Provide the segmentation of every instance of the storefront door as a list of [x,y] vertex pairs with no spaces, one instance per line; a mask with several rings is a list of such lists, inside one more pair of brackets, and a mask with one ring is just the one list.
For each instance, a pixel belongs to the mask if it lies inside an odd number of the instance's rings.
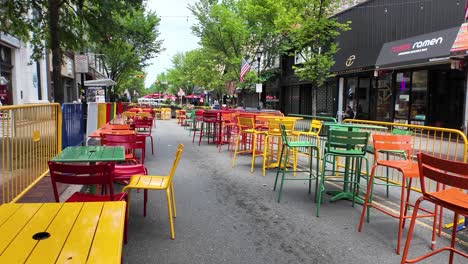
[[448,128],[461,129],[463,117],[464,81],[464,74],[462,71],[452,70],[435,70],[430,72],[430,87],[429,108],[430,114],[428,122],[428,125]]

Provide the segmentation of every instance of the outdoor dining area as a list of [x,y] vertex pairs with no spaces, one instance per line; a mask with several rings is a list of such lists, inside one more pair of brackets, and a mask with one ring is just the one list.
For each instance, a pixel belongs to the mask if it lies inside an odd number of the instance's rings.
[[[361,241],[363,235],[372,236],[377,228],[392,229],[387,241],[378,246],[406,264],[428,259],[442,251],[447,251],[443,258],[448,264],[467,259],[465,234],[457,238],[463,218],[468,216],[468,182],[466,156],[468,143],[466,137],[454,130],[352,119],[339,122],[331,117],[285,115],[279,111],[263,111],[239,109],[193,109],[177,110],[175,119],[171,119],[171,110],[141,106],[125,109],[87,135],[86,145],[67,146],[47,160],[48,177],[55,202],[23,203],[16,200],[0,205],[0,263],[22,263],[38,261],[42,263],[80,262],[93,263],[147,262],[145,254],[152,255],[150,242],[156,234],[161,236],[169,248],[176,238],[176,229],[183,241],[198,231],[213,237],[219,231],[216,222],[223,218],[217,208],[211,216],[212,203],[224,205],[233,197],[236,207],[244,208],[245,217],[254,216],[255,224],[265,225],[260,233],[271,234],[267,224],[268,218],[284,229],[281,212],[290,210],[296,214],[302,207],[296,208],[297,199],[314,206],[299,213],[307,217],[303,221],[321,225],[331,224],[329,214],[337,214],[351,223],[355,231],[353,241]],[[140,254],[141,262],[128,257],[141,239],[150,249]],[[208,186],[206,191],[214,189],[215,195],[203,202],[205,194],[197,189],[201,183]],[[59,190],[63,184],[77,187],[66,195]],[[262,214],[246,208],[262,201],[267,204],[258,207]],[[237,226],[238,218],[230,217],[223,227]],[[204,229],[197,229],[193,219],[200,215]],[[266,191],[260,189],[271,184],[271,199],[265,199]],[[388,216],[397,219],[398,225],[391,225],[383,219]],[[147,219],[164,213],[164,222]],[[183,165],[183,172],[176,173],[181,160],[191,163]],[[356,217],[349,216],[346,207],[357,211]],[[300,235],[312,235],[314,230],[302,231]],[[421,251],[421,236],[424,240],[426,251]],[[176,222],[177,208],[182,218]],[[183,201],[182,206],[176,207],[176,200]],[[236,174],[242,179],[228,179]],[[325,238],[330,234],[318,232]],[[423,224],[427,230],[418,229]],[[188,242],[181,242],[184,249]],[[163,211],[152,207],[164,207]]]
[[[467,259],[468,255],[464,250],[455,249],[456,236],[460,219],[468,216],[468,186],[468,163],[453,160],[459,158],[465,161],[466,150],[461,155],[448,144],[439,149],[439,153],[428,150],[427,145],[440,145],[452,131],[431,131],[426,138],[422,127],[409,125],[397,126],[376,122],[338,122],[332,118],[317,117],[306,120],[301,116],[285,116],[279,111],[264,112],[258,111],[226,110],[201,110],[177,111],[177,123],[186,129],[194,144],[211,144],[216,146],[221,153],[224,147],[232,158],[232,169],[238,164],[250,159],[250,170],[252,174],[257,166],[261,171],[261,175],[265,177],[267,169],[273,169],[276,173],[273,190],[278,192],[277,201],[281,202],[286,180],[306,181],[309,194],[313,193],[316,209],[315,215],[319,217],[325,194],[331,195],[329,201],[348,200],[353,207],[357,204],[362,205],[361,216],[357,224],[359,233],[363,230],[364,222],[369,222],[371,208],[397,219],[399,223],[396,232],[396,253],[403,256],[401,263],[413,263],[427,258],[442,251],[450,251],[448,263],[453,263],[455,252]],[[432,239],[428,243],[432,251],[418,257],[410,259],[408,255],[416,221],[421,218],[425,218],[432,222]],[[388,198],[391,187],[397,187],[399,209],[396,211],[373,201],[373,192],[384,190]],[[444,212],[453,216],[453,221],[447,225],[452,227],[450,246],[435,249],[436,240],[441,233]],[[329,183],[342,187],[338,190],[328,190]],[[409,223],[409,231],[405,241],[404,235],[405,223]],[[420,145],[421,138],[425,139],[426,149]],[[432,205],[421,206],[422,201],[428,201]],[[249,158],[239,160],[242,155]],[[436,135],[442,132],[442,138]],[[392,179],[397,175],[398,180]]]

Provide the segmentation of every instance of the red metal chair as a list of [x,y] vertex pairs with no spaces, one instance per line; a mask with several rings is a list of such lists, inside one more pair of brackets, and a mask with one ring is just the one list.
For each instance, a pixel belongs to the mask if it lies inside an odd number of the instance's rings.
[[154,155],[154,147],[152,133],[153,120],[149,118],[137,118],[139,119],[135,119],[134,122],[135,129],[138,135],[142,135],[146,137],[147,139],[149,136],[151,143],[152,154]]
[[134,165],[115,165],[114,174],[114,181],[117,182],[127,185],[131,177],[131,176],[139,174],[140,175],[147,175],[148,173],[147,168],[142,164],[138,164]]
[[[359,233],[361,231],[367,209],[367,221],[369,221],[369,213],[370,207],[374,208],[394,218],[399,218],[399,224],[396,253],[400,255],[400,249],[402,234],[406,219],[413,217],[407,215],[408,207],[414,205],[409,202],[411,190],[412,181],[419,178],[419,173],[418,164],[411,159],[411,154],[412,150],[411,143],[411,136],[407,135],[381,135],[373,134],[375,164],[374,164],[372,168],[367,187],[366,197],[365,198],[358,229]],[[372,202],[372,195],[376,169],[378,166],[382,166],[398,170],[402,174],[401,183],[400,208],[399,214],[396,214],[377,204]],[[393,160],[381,159],[382,153],[398,152],[405,156],[407,159]],[[426,214],[417,215],[416,218],[429,217],[434,217],[433,221],[436,222],[436,211],[432,212],[422,209]],[[393,186],[400,187],[400,185],[391,185]]]
[[90,165],[80,165],[57,163],[49,161],[48,164],[50,173],[50,177],[56,202],[60,202],[56,182],[75,185],[102,185],[104,190],[108,190],[110,194],[104,194],[100,195],[76,192],[71,195],[65,202],[90,202],[113,201],[127,201],[127,209],[125,214],[124,241],[127,242],[127,225],[128,207],[127,194],[124,192],[115,194],[113,190],[114,170],[114,163],[109,163]]
[[[453,263],[454,252],[468,259],[468,254],[456,249],[455,248],[457,224],[459,215],[468,216],[468,195],[466,192],[468,189],[468,164],[460,162],[452,161],[441,159],[422,153],[418,153],[418,162],[420,174],[421,188],[423,196],[416,201],[404,250],[401,263],[414,263],[420,261],[440,252],[447,250],[450,251],[449,259],[449,263]],[[429,201],[436,205],[454,211],[454,216],[451,243],[449,247],[443,247],[413,259],[407,259],[415,223],[416,217],[422,201]],[[431,180],[437,182],[436,192],[429,192],[426,189],[426,178]],[[435,236],[436,230],[434,222],[432,234],[432,245],[435,245]],[[454,188],[441,188],[441,185],[449,186]]]
[[199,136],[201,132],[201,125],[203,121],[203,116],[204,110],[196,110],[195,112],[195,116],[193,124],[193,134],[192,143],[193,143],[197,134],[197,132]]
[[[126,161],[131,161],[135,163],[139,163],[144,164],[145,158],[145,137],[141,135],[129,135],[109,134],[101,134],[101,145],[106,146],[123,146],[125,149],[125,157]],[[137,158],[136,153],[137,150],[141,150],[141,156],[140,160]]]
[[198,146],[201,142],[203,137],[206,136],[208,144],[210,144],[210,136],[212,139],[212,143],[214,143],[219,144],[220,140],[220,133],[221,121],[220,112],[218,111],[204,111],[201,125]]

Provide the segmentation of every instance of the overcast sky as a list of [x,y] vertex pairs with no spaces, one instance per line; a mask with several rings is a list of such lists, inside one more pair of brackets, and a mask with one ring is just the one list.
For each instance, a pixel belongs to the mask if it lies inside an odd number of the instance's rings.
[[145,69],[146,73],[145,84],[147,88],[155,81],[158,74],[172,67],[171,59],[173,55],[179,52],[189,51],[198,47],[198,38],[192,34],[191,27],[195,22],[195,20],[187,7],[189,3],[193,4],[197,0],[147,0],[147,8],[156,12],[156,13],[161,19],[159,30],[161,35],[160,39],[163,39],[163,47],[165,51],[159,54],[159,56],[149,61],[151,65]]

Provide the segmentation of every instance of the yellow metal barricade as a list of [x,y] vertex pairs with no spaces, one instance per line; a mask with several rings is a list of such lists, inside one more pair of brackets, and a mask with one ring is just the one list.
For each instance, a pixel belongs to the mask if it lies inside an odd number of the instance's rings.
[[[374,125],[385,127],[388,129],[384,130],[372,130],[369,144],[372,145],[372,134],[391,134],[396,129],[402,131],[408,131],[411,136],[413,149],[412,158],[416,160],[416,154],[421,151],[425,153],[433,155],[440,158],[457,161],[466,162],[466,158],[468,146],[468,142],[466,136],[459,130],[445,128],[407,124],[351,119],[347,119],[342,122],[350,123]],[[392,182],[401,183],[401,175],[395,170],[390,169],[389,174],[389,178]],[[387,173],[387,168],[378,168],[376,175],[381,176]],[[435,190],[435,184],[428,180],[426,188],[430,190]],[[420,191],[420,185],[419,181],[413,182],[414,190]],[[373,164],[374,157],[372,154],[368,154],[369,161]],[[395,155],[390,157],[392,159],[396,159],[401,158],[401,156]]]
[[61,150],[61,129],[62,125],[60,104],[55,103],[51,104],[38,104],[11,106],[0,106],[1,166],[0,187],[2,203],[16,202],[23,195],[36,183],[47,174],[48,168],[47,162]]

